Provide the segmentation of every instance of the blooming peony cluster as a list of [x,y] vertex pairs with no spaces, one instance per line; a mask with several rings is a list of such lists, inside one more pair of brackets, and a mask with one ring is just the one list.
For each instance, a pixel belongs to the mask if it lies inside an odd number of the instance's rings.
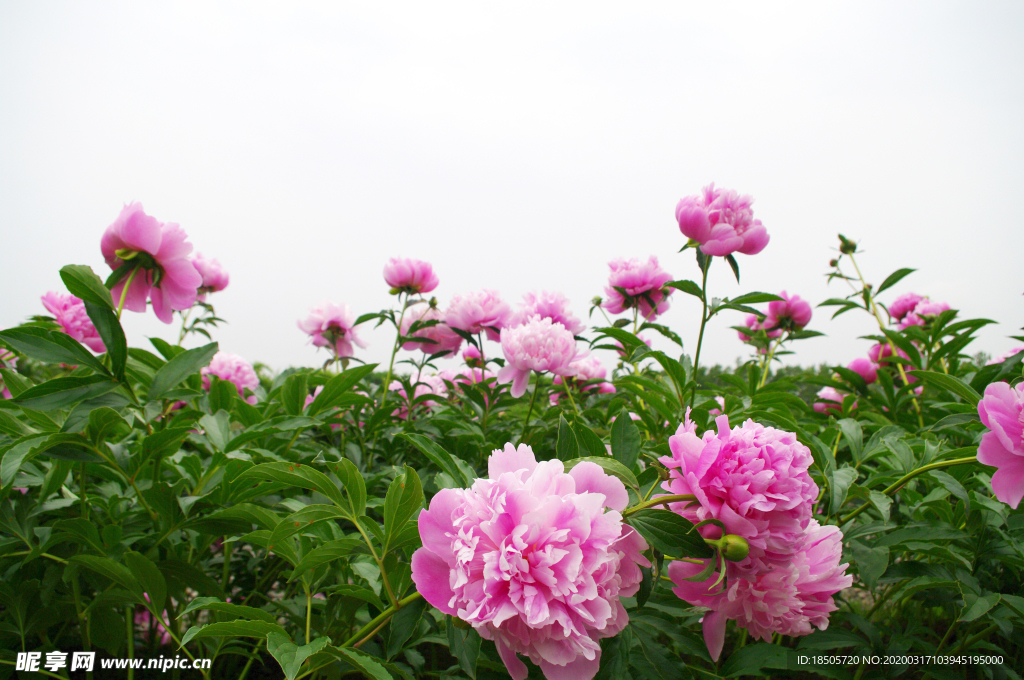
[[201,276],[202,280],[199,290],[198,300],[205,300],[206,294],[224,290],[229,285],[230,277],[216,258],[208,258],[197,252],[191,259],[192,264]]
[[233,353],[218,351],[214,356],[209,366],[202,368],[200,372],[203,379],[203,387],[208,390],[210,386],[210,374],[215,376],[222,380],[230,382],[237,388],[239,395],[246,399],[247,403],[255,404],[257,400],[255,396],[244,397],[244,389],[254,391],[259,385],[259,379],[251,364],[241,357]]
[[676,208],[676,217],[681,233],[699,243],[703,254],[714,256],[725,256],[735,252],[751,255],[761,252],[769,242],[769,235],[759,220],[753,219],[752,196],[740,195],[734,190],[715,189],[713,182],[699,195],[685,197],[680,200]]
[[858,374],[864,380],[866,384],[871,384],[877,380],[877,373],[878,367],[871,359],[863,357],[858,357],[850,362],[847,366],[848,369]]
[[367,346],[365,342],[359,339],[355,330],[355,315],[346,304],[337,305],[331,302],[326,302],[311,308],[308,318],[298,321],[298,327],[310,336],[313,345],[319,347],[330,347],[337,358],[350,357],[354,355],[353,344],[363,348]]
[[[418,350],[428,355],[443,352],[453,355],[460,349],[463,339],[444,323],[444,313],[435,307],[428,304],[417,304],[407,310],[400,326],[400,335],[408,337],[422,338],[422,341],[408,341],[401,346],[409,351]],[[425,323],[432,322],[438,322],[433,325],[418,328],[410,334],[410,330],[414,323],[419,322]]]
[[[669,570],[677,595],[690,603],[714,609],[704,616],[704,635],[709,650],[716,661],[721,651],[726,621],[731,618],[757,636],[769,641],[772,631],[790,635],[811,633],[810,626],[827,627],[827,613],[836,609],[830,596],[851,584],[852,578],[843,574],[847,565],[841,565],[841,533],[833,527],[819,528],[812,518],[812,508],[819,491],[807,471],[813,460],[810,450],[798,442],[794,434],[748,421],[730,430],[727,415],[717,417],[718,432],[707,431],[701,439],[688,415],[669,443],[672,455],[660,458],[671,473],[663,488],[673,494],[695,495],[696,503],[673,503],[670,508],[694,523],[713,518],[723,522],[726,533],[743,537],[749,545],[749,556],[726,566],[727,588],[718,595],[708,590],[717,577],[701,584],[684,580],[703,570],[701,565],[673,562]],[[710,524],[701,531],[709,539],[720,531]]]
[[442,489],[419,515],[419,530],[423,545],[412,556],[412,577],[419,591],[431,605],[470,624],[482,637],[493,640],[512,679],[524,680],[529,673],[519,654],[528,656],[550,680],[591,680],[600,666],[600,639],[614,636],[628,624],[628,616],[619,599],[637,593],[642,576],[640,566],[651,566],[641,553],[648,545],[621,517],[629,498],[621,481],[605,473],[597,464],[582,462],[566,473],[560,460],[538,462],[530,446],[508,444],[488,457],[488,479],[477,479],[469,489]]
[[906,315],[912,311],[923,298],[923,296],[910,292],[897,297],[889,307],[888,311],[892,320],[897,322],[903,319]]
[[790,297],[785,290],[779,294],[784,300],[769,302],[767,315],[763,323],[765,328],[772,329],[790,329],[799,330],[807,325],[812,317],[812,309],[810,304],[796,295]]
[[580,334],[586,330],[586,325],[571,313],[569,300],[563,294],[542,291],[538,293],[527,293],[511,318],[509,325],[513,327],[525,324],[535,316],[551,319],[554,323],[560,323],[575,336]]
[[891,320],[896,324],[898,329],[902,330],[911,326],[922,326],[943,312],[949,310],[950,306],[943,302],[934,302],[927,297],[912,293],[905,293],[895,299],[888,309]]
[[1024,382],[1011,387],[1006,382],[993,382],[986,387],[983,399],[978,404],[978,413],[982,422],[989,431],[984,434],[978,448],[978,462],[998,468],[991,481],[993,491],[997,499],[1016,509],[1024,496]]
[[51,292],[47,292],[41,299],[44,306],[53,316],[64,332],[96,353],[105,353],[106,348],[95,327],[88,315],[83,301],[74,295]]
[[535,317],[523,326],[502,329],[500,337],[503,352],[507,363],[497,374],[499,383],[512,383],[511,395],[518,398],[525,393],[531,371],[548,372],[563,376],[571,376],[576,374],[576,369],[573,364],[577,354],[576,339],[565,327],[546,318]]
[[512,308],[503,301],[497,292],[489,289],[484,289],[461,296],[454,295],[445,314],[445,322],[451,327],[475,335],[485,332],[492,341],[499,341],[499,331],[509,325],[512,314]]
[[601,305],[614,315],[637,307],[643,319],[652,321],[671,307],[667,298],[675,289],[663,287],[669,282],[673,280],[672,275],[662,269],[659,264],[657,257],[652,255],[645,263],[636,258],[618,258],[608,263],[610,270],[609,280],[605,290],[607,298]]
[[[174,310],[187,310],[195,303],[198,289],[202,283],[202,276],[187,256],[193,251],[185,233],[177,223],[162,223],[145,213],[141,204],[136,202],[125,206],[117,218],[106,230],[101,239],[101,251],[107,264],[116,271],[126,263],[135,264],[134,275],[129,272],[111,289],[114,303],[119,304],[123,293],[125,309],[145,313],[147,297],[152,303],[154,312],[163,323],[171,323]],[[123,288],[131,280],[126,293]]]
[[385,266],[383,271],[384,279],[395,294],[402,292],[410,294],[415,293],[425,293],[433,291],[439,284],[438,278],[434,273],[430,264],[420,260],[405,258],[391,258]]

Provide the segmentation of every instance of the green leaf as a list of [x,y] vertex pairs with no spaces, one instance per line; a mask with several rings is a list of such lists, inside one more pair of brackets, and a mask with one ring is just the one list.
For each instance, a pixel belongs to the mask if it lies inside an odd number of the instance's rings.
[[240,637],[263,638],[272,633],[277,633],[281,635],[286,635],[285,630],[276,624],[263,621],[253,621],[240,619],[235,621],[214,623],[200,626],[192,626],[181,639],[182,646],[187,645],[191,640],[213,637]]
[[990,593],[983,596],[979,596],[969,593],[964,597],[965,603],[964,609],[958,620],[962,622],[968,622],[976,620],[988,612],[1000,602],[1001,596],[997,593]]
[[895,284],[903,278],[916,270],[909,268],[901,268],[889,275],[883,282],[874,292],[875,295],[879,294],[890,287]]
[[726,255],[725,258],[734,274],[737,283],[741,282],[740,281],[740,275],[738,263],[734,255],[730,253],[731,254]]
[[885,522],[889,521],[891,506],[893,502],[892,498],[877,490],[873,490],[869,492],[869,500],[879,512]]
[[197,597],[188,604],[179,617],[196,610],[206,610],[225,613],[239,617],[264,621],[270,623],[275,623],[277,618],[269,612],[253,607],[224,602],[216,597]]
[[885,546],[868,547],[857,541],[852,541],[850,547],[853,557],[857,564],[860,576],[870,588],[874,588],[877,583],[878,578],[884,574],[888,566],[889,556],[889,548]]
[[107,393],[119,386],[108,377],[100,375],[93,375],[84,377],[71,376],[56,378],[30,388],[14,399],[15,402],[27,408],[42,411],[50,411],[68,407],[78,402]]
[[579,445],[573,432],[563,414],[559,418],[558,432],[556,446],[556,455],[559,460],[566,461],[574,459],[579,457]]
[[635,490],[639,489],[639,484],[633,473],[622,464],[613,458],[606,456],[590,456],[578,458],[568,461],[564,465],[565,471],[567,472],[580,463],[587,462],[593,463],[603,468],[605,472],[618,478],[627,486]]
[[627,522],[643,536],[651,546],[672,557],[708,558],[715,556],[714,550],[705,543],[702,537],[691,522],[671,511],[658,508],[645,508],[627,518]]
[[305,404],[305,400],[308,395],[307,378],[307,373],[301,372],[290,375],[285,381],[281,391],[281,399],[286,413],[290,415],[298,415],[302,414]]
[[3,376],[1,381],[6,386],[11,393],[12,397],[16,397],[26,390],[33,386],[33,383],[16,372],[6,368],[0,368],[0,376]]
[[361,540],[345,538],[330,541],[319,546],[304,556],[294,568],[288,581],[293,581],[307,571],[332,562],[352,554],[366,551],[366,544]]
[[572,427],[581,448],[581,453],[585,453],[591,456],[600,457],[607,457],[607,451],[603,442],[592,429],[585,425],[581,421],[577,420],[572,423]]
[[387,553],[394,538],[405,526],[406,522],[411,518],[422,508],[424,500],[421,482],[415,470],[407,466],[402,474],[395,478],[389,487],[385,499],[383,512],[385,537],[383,552]]
[[474,479],[464,473],[453,456],[444,449],[422,434],[405,433],[398,436],[411,443],[454,480],[462,489],[472,486]]
[[850,486],[855,482],[859,475],[857,469],[850,467],[845,467],[832,471],[829,475],[832,505],[829,512],[838,512],[845,503]]
[[863,448],[863,432],[860,423],[854,419],[850,418],[846,418],[841,420],[837,423],[850,448],[854,460],[860,461]]
[[406,643],[416,631],[423,614],[427,607],[427,602],[420,597],[405,605],[394,614],[391,620],[387,645],[387,658],[392,659],[403,649]]
[[145,603],[142,586],[129,569],[123,565],[109,558],[86,555],[75,555],[68,559],[70,564],[80,565],[109,579],[135,596],[137,603]]
[[755,644],[749,644],[734,651],[724,661],[718,673],[721,678],[730,678],[748,675],[765,675],[761,672],[764,668],[777,669],[787,669],[787,654],[789,650],[781,646],[762,642]]
[[666,287],[673,288],[684,292],[703,300],[703,294],[700,285],[691,280],[679,280],[675,281],[672,281],[666,284]]
[[933,470],[928,473],[934,478],[952,494],[965,503],[965,516],[969,516],[971,507],[969,494],[963,485],[953,477],[947,473],[940,470]]
[[0,331],[0,339],[16,350],[33,359],[48,363],[61,363],[87,366],[100,374],[110,375],[108,369],[87,349],[67,334],[57,331],[48,331],[41,328],[27,326]]
[[912,376],[916,377],[930,384],[953,393],[960,397],[966,402],[975,407],[981,399],[981,395],[965,382],[953,376],[938,372],[919,370],[915,370],[907,372]]
[[101,539],[95,523],[89,521],[83,518],[73,518],[57,520],[53,525],[53,532],[65,532],[71,536],[73,540],[80,544],[91,548],[101,555],[106,555],[106,550]]
[[131,425],[114,410],[108,407],[100,407],[90,411],[86,431],[86,435],[94,444],[99,445],[103,442],[117,443],[126,438],[132,431]]
[[366,376],[372,373],[377,364],[368,364],[347,370],[330,379],[325,385],[323,389],[306,410],[308,415],[314,416],[333,407],[341,398],[347,392]]
[[172,358],[161,368],[155,374],[148,392],[148,399],[153,400],[161,399],[164,394],[177,386],[189,376],[199,372],[201,368],[208,366],[213,357],[218,352],[218,343],[214,342],[203,346],[183,352]]
[[463,628],[455,627],[452,616],[446,616],[446,632],[449,645],[449,653],[457,659],[461,668],[472,680],[476,680],[476,668],[482,640],[478,633],[471,627]]
[[112,371],[117,380],[123,381],[125,377],[125,371],[128,354],[127,341],[122,327],[114,311],[104,306],[86,300],[84,304],[88,316],[93,323],[106,348],[108,357],[110,358]]
[[287,635],[271,631],[267,636],[267,650],[280,664],[287,680],[295,680],[303,663],[312,655],[320,651],[332,641],[329,637],[320,637],[306,645],[300,646],[295,645]]
[[159,615],[164,609],[167,591],[166,582],[161,572],[153,562],[138,552],[129,551],[124,554],[124,562],[149,598],[149,609]]
[[103,306],[112,311],[116,309],[111,294],[97,274],[88,265],[66,265],[60,271],[60,276],[69,291],[85,302]]
[[725,303],[726,305],[735,304],[747,305],[777,301],[781,301],[784,299],[778,295],[761,292],[751,292],[729,299]]
[[214,415],[206,414],[198,421],[198,425],[202,427],[208,441],[219,451],[225,451],[231,433],[230,424],[230,416],[225,410],[218,410]]
[[611,447],[613,457],[628,469],[632,469],[636,463],[641,446],[641,438],[639,430],[633,423],[627,412],[624,408],[616,418],[611,429]]
[[326,496],[339,507],[345,509],[350,509],[350,505],[342,495],[339,489],[327,476],[310,466],[297,463],[274,462],[261,464],[244,470],[235,480],[236,484],[252,479],[277,482],[300,488],[315,490]]
[[388,672],[376,659],[364,653],[352,648],[342,648],[334,647],[329,649],[336,656],[346,661],[355,668],[363,672],[366,676],[372,680],[392,680],[392,676]]
[[339,477],[349,504],[352,516],[357,517],[365,513],[367,499],[365,481],[355,464],[346,458],[341,460],[334,468],[335,474]]

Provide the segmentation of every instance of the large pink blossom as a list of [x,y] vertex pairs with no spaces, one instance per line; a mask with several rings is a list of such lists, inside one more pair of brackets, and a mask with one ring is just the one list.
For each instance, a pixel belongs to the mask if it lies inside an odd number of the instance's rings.
[[531,371],[549,372],[564,376],[576,375],[576,369],[571,365],[578,353],[574,336],[559,323],[553,323],[550,319],[536,317],[522,326],[502,329],[500,337],[503,351],[507,363],[498,373],[498,382],[503,383],[512,382],[511,393],[513,397],[520,397],[525,393]]
[[986,387],[983,399],[978,403],[978,412],[982,422],[989,430],[982,437],[977,456],[978,462],[998,468],[991,481],[996,498],[1016,509],[1024,496],[1024,382],[1011,388],[1006,382],[993,382]]
[[668,574],[676,586],[672,592],[690,604],[709,608],[702,619],[705,642],[713,659],[717,661],[722,651],[727,621],[731,618],[755,637],[770,643],[773,633],[791,636],[809,635],[816,628],[823,630],[828,626],[829,614],[837,609],[833,599],[834,594],[852,585],[852,576],[845,573],[848,564],[840,564],[842,557],[842,533],[837,526],[820,526],[816,520],[810,519],[805,530],[797,538],[796,549],[785,564],[768,570],[744,574],[741,568],[744,562],[728,563],[726,588],[712,588],[719,575],[714,574],[703,582],[686,581],[703,570],[705,565],[674,561],[670,564]]
[[643,319],[652,321],[671,307],[668,298],[675,289],[662,287],[672,280],[672,275],[662,269],[656,256],[651,255],[645,263],[636,258],[617,258],[608,263],[610,271],[608,284],[605,288],[607,299],[602,303],[603,307],[613,314],[618,314],[633,308],[638,308]]
[[383,271],[384,279],[394,292],[419,293],[425,293],[433,291],[438,285],[439,281],[430,264],[424,261],[407,258],[391,258],[385,266]]
[[298,327],[310,336],[313,345],[319,347],[330,347],[338,358],[354,356],[353,344],[363,348],[367,346],[365,342],[358,338],[355,328],[355,315],[345,303],[340,305],[330,302],[325,302],[310,309],[308,318],[298,321]]
[[858,357],[851,361],[847,366],[848,369],[858,374],[867,384],[871,384],[877,380],[877,373],[878,367],[874,362],[867,358],[863,357]]
[[701,244],[701,249],[706,255],[723,256],[736,252],[751,255],[761,252],[767,245],[770,237],[760,220],[753,219],[752,196],[740,195],[734,190],[715,189],[713,182],[699,195],[685,197],[680,200],[676,208],[676,217],[681,233]]
[[58,293],[50,291],[40,298],[44,306],[54,317],[65,333],[97,353],[105,352],[106,348],[95,327],[88,315],[83,301],[71,294]]
[[445,321],[451,327],[475,335],[485,332],[492,341],[499,341],[499,331],[508,325],[513,311],[495,290],[483,289],[462,296],[454,295],[445,314]]
[[[195,303],[198,289],[202,283],[202,277],[188,257],[192,250],[186,234],[177,223],[162,223],[145,213],[141,204],[136,202],[125,206],[117,218],[106,230],[101,239],[101,251],[107,264],[115,271],[126,262],[135,263],[141,268],[133,277],[124,298],[124,307],[132,311],[145,312],[147,298],[152,302],[154,313],[164,323],[171,323],[174,310],[187,310]],[[125,284],[131,274],[126,274],[124,278],[111,290],[114,304],[119,304]]]
[[893,320],[898,321],[912,311],[923,298],[923,296],[910,292],[897,297],[888,308],[889,315]]
[[797,295],[789,296],[785,290],[779,294],[784,300],[770,302],[768,306],[768,313],[764,321],[764,327],[774,329],[782,328],[799,330],[806,326],[812,317],[812,309],[808,302],[802,299]]
[[228,285],[231,278],[216,258],[207,258],[200,253],[196,253],[191,259],[192,264],[202,277],[202,281],[199,291],[199,299],[205,299],[205,295],[209,293],[223,291]]
[[517,654],[528,656],[550,680],[591,680],[600,666],[600,639],[617,635],[628,624],[628,616],[619,599],[636,594],[642,577],[640,566],[651,566],[641,554],[647,543],[621,519],[629,497],[621,481],[605,473],[597,464],[582,462],[566,473],[560,460],[537,462],[531,447],[507,445],[489,456],[487,479],[477,479],[469,489],[442,489],[419,515],[419,530],[423,545],[412,556],[412,577],[420,594],[437,609],[468,622],[482,637],[493,640],[512,679],[525,680],[528,670]]
[[425,341],[410,341],[403,344],[403,348],[410,351],[417,350],[429,355],[441,352],[448,352],[451,357],[458,351],[462,343],[463,339],[444,323],[444,313],[435,307],[425,304],[418,304],[412,306],[407,310],[400,326],[400,333],[404,336],[410,336],[409,331],[414,323],[437,321],[434,325],[419,328],[411,333],[412,337],[421,338]]
[[210,374],[222,380],[230,382],[236,386],[239,394],[251,405],[257,402],[255,395],[245,398],[244,393],[245,388],[254,391],[259,385],[259,379],[251,364],[238,355],[222,351],[218,351],[214,356],[209,366],[202,368],[200,372],[203,379],[203,387],[208,390],[210,386]]
[[534,316],[551,319],[553,322],[561,324],[574,335],[579,335],[586,330],[586,324],[573,315],[570,309],[570,303],[567,297],[560,293],[554,292],[542,291],[538,293],[531,292],[524,295],[523,299],[511,319],[509,325],[513,327],[527,323]]
[[[670,478],[661,486],[671,494],[691,494],[697,497],[697,503],[670,505],[671,509],[695,523],[708,519],[717,519],[723,522],[726,532],[746,538],[750,548],[749,556],[742,564],[741,571],[746,573],[785,565],[791,557],[801,535],[811,518],[811,503],[817,498],[818,489],[807,471],[814,459],[809,449],[797,441],[796,435],[748,420],[743,425],[730,429],[727,415],[716,417],[718,433],[708,430],[701,439],[687,411],[684,421],[668,441],[672,455],[659,458],[669,470]],[[716,538],[719,528],[709,525],[701,529],[705,537]]]

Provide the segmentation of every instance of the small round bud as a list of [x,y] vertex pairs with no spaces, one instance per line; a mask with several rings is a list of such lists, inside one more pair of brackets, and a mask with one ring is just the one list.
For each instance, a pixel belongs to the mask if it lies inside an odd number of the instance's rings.
[[746,558],[749,553],[749,544],[743,537],[736,535],[729,534],[720,539],[720,549],[724,558],[730,561],[740,561]]
[[834,259],[830,260],[829,265],[832,267],[837,267],[839,263],[838,259]]

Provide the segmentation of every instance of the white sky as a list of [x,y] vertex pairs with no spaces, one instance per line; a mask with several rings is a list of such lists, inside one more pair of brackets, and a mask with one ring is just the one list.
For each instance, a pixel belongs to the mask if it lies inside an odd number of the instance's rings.
[[[860,263],[875,285],[899,266],[919,268],[892,292],[912,290],[997,322],[970,351],[1003,352],[1024,322],[1024,219],[1024,5],[1018,2],[680,3],[517,3],[499,8],[481,3],[88,3],[0,1],[0,328],[44,312],[38,296],[63,288],[57,270],[67,263],[88,263],[106,277],[98,239],[126,201],[138,200],[156,218],[181,224],[198,250],[224,263],[232,285],[211,300],[230,323],[217,334],[222,348],[277,368],[323,361],[294,323],[323,298],[348,303],[359,314],[392,304],[380,272],[389,256],[417,257],[434,263],[443,305],[455,293],[491,286],[513,303],[531,288],[562,291],[582,318],[605,284],[609,258],[655,254],[675,278],[699,278],[692,253],[675,254],[684,241],[673,219],[675,203],[710,182],[755,196],[755,212],[771,233],[771,244],[759,256],[740,256],[742,287],[719,260],[710,275],[713,296],[784,289],[817,303],[848,290],[824,279],[839,230],[864,244]],[[833,322],[823,307],[809,326],[829,336],[802,342],[792,363],[846,363],[869,347],[856,337],[875,330],[867,315],[848,314]],[[735,313],[715,319],[706,340],[707,361],[729,363],[746,352],[728,326],[742,322]],[[679,293],[664,318],[695,349],[700,310],[695,299]],[[130,344],[146,346],[145,335],[177,339],[177,328],[129,311],[124,317]],[[386,362],[394,333],[365,329],[366,359]]]

